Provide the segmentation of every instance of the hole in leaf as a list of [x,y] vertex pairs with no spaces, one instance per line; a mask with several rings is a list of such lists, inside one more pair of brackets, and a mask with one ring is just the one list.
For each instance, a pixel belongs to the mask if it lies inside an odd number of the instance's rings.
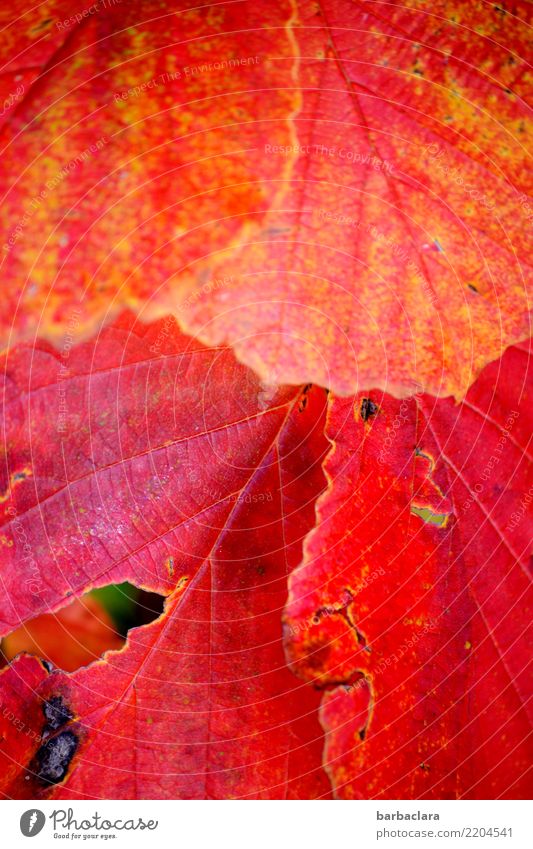
[[110,585],[90,592],[75,600],[55,613],[42,614],[22,625],[2,640],[1,645],[0,667],[22,652],[27,652],[54,666],[67,672],[71,672],[97,660],[108,650],[121,648],[124,644],[129,630],[134,627],[148,624],[162,614],[164,603],[164,596],[140,589],[128,583]]

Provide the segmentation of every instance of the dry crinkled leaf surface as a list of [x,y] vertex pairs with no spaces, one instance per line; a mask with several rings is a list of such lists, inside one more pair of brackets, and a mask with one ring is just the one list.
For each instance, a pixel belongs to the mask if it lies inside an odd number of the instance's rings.
[[174,311],[184,328],[209,344],[227,343],[266,379],[286,383],[316,382],[344,394],[373,385],[404,396],[420,386],[434,395],[462,397],[480,369],[512,343],[529,336],[527,245],[531,223],[526,162],[528,3],[514,2],[512,11],[479,1],[387,3],[339,0],[224,3],[199,7],[187,2],[107,4],[76,22],[71,3],[52,0],[34,7],[16,1],[3,9],[5,56],[3,84],[9,102],[3,117],[2,270],[6,302],[5,331],[64,336],[74,309],[85,330],[122,305],[136,306],[147,315]]

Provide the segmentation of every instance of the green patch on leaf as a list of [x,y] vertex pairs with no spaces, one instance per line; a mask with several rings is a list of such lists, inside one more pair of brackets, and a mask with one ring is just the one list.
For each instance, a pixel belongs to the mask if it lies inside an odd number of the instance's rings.
[[438,513],[433,511],[427,507],[419,507],[415,505],[411,505],[411,513],[421,518],[424,522],[433,524],[439,527],[445,527],[449,517],[449,513]]

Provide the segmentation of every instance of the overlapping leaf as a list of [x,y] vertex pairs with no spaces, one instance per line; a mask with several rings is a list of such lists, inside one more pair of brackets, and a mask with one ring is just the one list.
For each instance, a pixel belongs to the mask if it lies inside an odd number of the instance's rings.
[[168,596],[163,614],[149,625],[133,630],[124,649],[70,675],[45,668],[40,661],[23,655],[0,674],[2,706],[1,775],[3,793],[10,797],[96,798],[315,797],[329,794],[329,783],[321,767],[321,732],[316,713],[318,695],[286,669],[281,640],[281,611],[286,598],[287,575],[301,558],[301,540],[313,524],[314,502],[323,485],[325,391],[268,386],[237,362],[229,349],[208,349],[179,333],[171,319],[146,327],[126,315],[92,342],[71,350],[66,358],[46,344],[15,349],[5,360],[5,455],[2,462],[1,603],[3,632],[94,587],[125,580]]
[[[49,611],[63,611],[90,588],[124,580],[167,597],[159,619],[131,633],[125,647],[70,675],[23,655],[0,674],[0,785],[6,797],[131,798],[326,797],[333,786],[339,798],[445,798],[527,796],[528,684],[524,632],[530,620],[530,384],[528,349],[514,346],[471,384],[482,367],[529,333],[527,248],[531,220],[525,154],[528,6],[463,2],[355,3],[339,0],[222,3],[199,8],[184,0],[95,4],[85,15],[65,0],[29,7],[17,1],[0,13],[6,47],[1,89],[3,340],[29,339],[3,358],[2,463],[0,473],[0,628],[3,635]],[[126,302],[146,317],[172,312],[190,336],[181,335],[171,317],[147,327],[126,314],[86,344],[77,344]],[[286,667],[281,641],[281,610],[308,531],[303,564],[294,572],[286,615],[286,648],[297,679]],[[324,466],[330,484],[314,514],[323,485],[324,427],[334,447]],[[336,391],[325,426],[325,390],[297,386],[310,380]],[[32,344],[34,332],[53,340]]]
[[315,381],[345,394],[373,384],[397,394],[416,391],[416,381],[432,394],[462,396],[482,366],[510,344],[529,335],[527,242],[531,221],[524,140],[526,128],[528,3],[515,3],[512,10],[480,2],[386,4],[340,0],[223,3],[200,8],[182,0],[161,2],[156,11],[142,3],[107,4],[76,22],[71,3],[54,1],[34,8],[18,1],[2,11],[7,49],[3,81],[13,98],[5,113],[2,266],[6,304],[4,327],[65,335],[73,316],[84,329],[124,302],[153,312],[174,310],[183,326],[210,344],[231,343],[241,358],[271,382]]
[[73,671],[98,659],[106,650],[122,648],[124,640],[116,630],[112,619],[102,604],[90,594],[81,600],[77,598],[54,614],[43,614],[25,623],[1,641],[0,648],[3,656],[8,662],[21,653],[25,652],[36,655],[66,671]]
[[531,513],[532,494],[531,417],[532,385],[529,349],[510,348],[501,361],[486,368],[459,407],[451,399],[435,400],[423,394],[401,402],[380,392],[332,402],[327,431],[334,445],[325,466],[330,484],[318,507],[318,524],[306,543],[304,564],[290,578],[291,595],[285,617],[288,655],[299,675],[326,690],[320,716],[326,735],[325,764],[339,798],[528,798],[530,761],[530,656],[527,637],[531,626]]

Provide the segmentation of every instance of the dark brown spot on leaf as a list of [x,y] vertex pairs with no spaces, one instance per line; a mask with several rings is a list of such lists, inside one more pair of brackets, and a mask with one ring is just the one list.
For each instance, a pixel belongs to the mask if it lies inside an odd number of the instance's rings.
[[76,735],[71,731],[63,731],[42,745],[38,751],[36,756],[37,764],[37,777],[43,784],[55,784],[59,782],[66,776],[69,766],[78,746],[78,741]]
[[307,397],[308,393],[312,387],[312,384],[306,384],[303,389],[300,397],[298,406],[299,412],[303,412],[307,405],[308,399]]
[[371,417],[375,415],[378,411],[378,406],[369,398],[363,398],[361,402],[360,412],[361,418],[365,422]]
[[57,730],[68,722],[73,718],[73,714],[69,708],[64,702],[62,696],[54,696],[43,704],[43,711],[46,721],[43,731],[44,736],[50,733]]

